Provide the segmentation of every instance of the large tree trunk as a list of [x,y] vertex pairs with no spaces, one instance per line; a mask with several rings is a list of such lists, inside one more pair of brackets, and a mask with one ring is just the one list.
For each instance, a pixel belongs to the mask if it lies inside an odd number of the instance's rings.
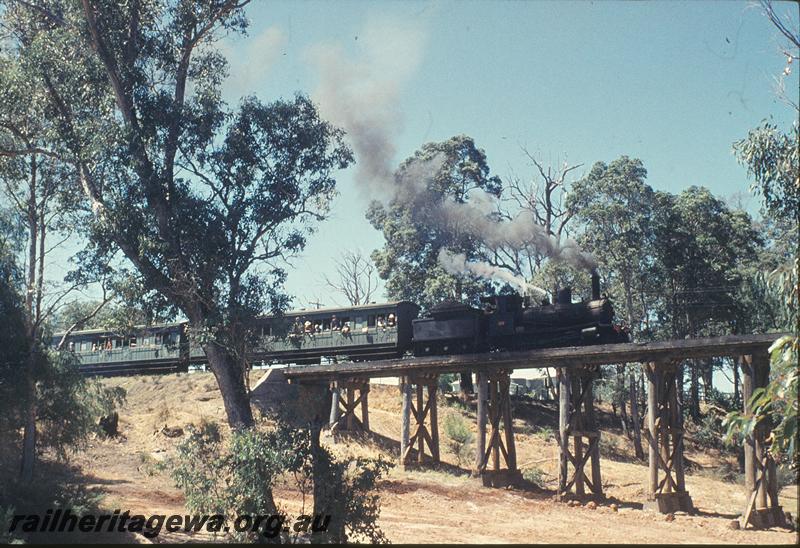
[[35,465],[36,451],[36,419],[37,413],[35,369],[36,365],[36,354],[35,341],[32,337],[28,359],[26,381],[26,387],[28,394],[28,399],[25,411],[25,417],[20,477],[23,483],[31,483],[33,478],[33,473]]
[[31,159],[28,201],[27,206],[28,238],[28,253],[27,276],[25,303],[28,320],[29,349],[27,365],[25,372],[27,394],[28,398],[25,410],[25,416],[23,442],[20,471],[20,477],[24,483],[32,482],[36,453],[36,417],[37,413],[36,398],[36,380],[35,376],[36,358],[36,319],[34,315],[34,296],[37,287],[36,282],[38,233],[37,195],[36,191],[37,179],[37,158],[34,154]]
[[644,455],[641,438],[641,430],[637,390],[637,382],[635,374],[631,371],[630,376],[630,389],[631,415],[633,435],[633,440],[636,457],[641,460],[644,459]]
[[474,388],[472,380],[472,374],[470,371],[460,372],[460,384],[461,396],[462,400],[466,401],[469,395],[474,394]]
[[700,418],[699,380],[698,367],[695,360],[689,360],[690,370],[690,391],[689,412],[695,422],[699,422]]
[[712,400],[713,386],[713,359],[709,358],[702,361],[702,377],[704,388],[704,401],[709,404]]
[[227,350],[215,343],[209,343],[203,347],[209,363],[209,367],[214,374],[220,390],[229,424],[232,429],[248,428],[253,425],[254,421],[246,388],[244,378],[243,364]]

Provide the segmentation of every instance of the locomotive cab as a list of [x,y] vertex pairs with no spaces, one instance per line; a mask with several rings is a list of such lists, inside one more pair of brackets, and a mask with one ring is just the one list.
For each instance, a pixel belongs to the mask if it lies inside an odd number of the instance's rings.
[[494,337],[513,336],[514,334],[524,332],[524,327],[522,324],[523,314],[523,298],[516,294],[500,295],[482,297],[480,300],[482,304],[486,322],[486,332],[489,337]]

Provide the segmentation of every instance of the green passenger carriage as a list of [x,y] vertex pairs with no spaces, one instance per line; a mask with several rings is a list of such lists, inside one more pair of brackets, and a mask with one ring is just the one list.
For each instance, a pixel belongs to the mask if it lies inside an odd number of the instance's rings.
[[[253,330],[256,342],[249,350],[248,357],[250,364],[309,364],[325,361],[355,361],[381,359],[401,356],[412,347],[412,320],[417,317],[420,308],[412,302],[399,301],[394,302],[347,307],[292,311],[279,316],[261,316],[254,321]],[[200,367],[206,364],[205,353],[199,345],[190,341],[187,322],[136,327],[131,334],[121,334],[105,329],[90,330],[71,333],[67,340],[67,348],[75,353],[81,362],[81,371],[88,374],[113,375],[130,373],[186,371],[189,366]],[[58,344],[64,334],[56,333],[53,338],[53,347]]]

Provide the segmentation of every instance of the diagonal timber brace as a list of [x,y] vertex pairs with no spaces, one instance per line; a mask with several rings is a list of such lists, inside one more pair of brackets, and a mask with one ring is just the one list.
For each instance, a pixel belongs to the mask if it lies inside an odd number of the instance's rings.
[[[600,456],[599,447],[600,433],[597,426],[593,402],[593,383],[599,374],[598,366],[584,366],[586,367],[559,368],[557,374],[559,389],[559,434],[557,438],[559,445],[559,480],[558,495],[564,498],[574,486],[577,496],[586,495],[586,486],[594,496],[603,496],[600,472]],[[586,473],[584,469],[589,461],[591,468],[591,479]],[[570,451],[570,437],[574,448]],[[570,475],[570,464],[573,468]]]
[[[761,529],[785,525],[785,515],[778,501],[777,465],[769,452],[767,440],[772,426],[766,419],[759,423],[745,439],[745,481],[748,501],[740,520],[740,526],[744,529],[749,525],[756,529]],[[754,392],[768,384],[770,368],[769,355],[764,353],[742,356],[740,360],[743,376],[743,391],[744,411],[747,416],[754,412],[750,401]]]
[[[477,373],[478,400],[478,435],[476,451],[476,474],[482,477],[484,485],[499,486],[517,482],[521,477],[517,465],[510,395],[509,391],[511,370],[500,370],[488,373]],[[501,455],[505,468],[501,468]],[[487,436],[487,420],[489,429]]]
[[648,380],[648,401],[647,420],[648,428],[645,434],[648,444],[649,469],[648,500],[646,506],[663,513],[678,511],[693,512],[693,506],[691,498],[686,490],[683,456],[684,442],[683,422],[678,397],[679,381],[681,377],[678,363],[670,361],[644,363],[644,372]]
[[[418,375],[401,377],[401,391],[403,396],[402,407],[402,426],[400,459],[401,465],[405,467],[415,462],[421,466],[428,458],[434,465],[440,462],[437,408],[438,374],[419,374]],[[426,446],[429,454],[426,456]],[[416,455],[413,454],[416,446]]]
[[[330,386],[332,394],[329,427],[331,432],[352,431],[359,430],[369,432],[368,397],[370,386],[368,380],[360,379],[347,379],[343,380],[332,381]],[[356,416],[360,408],[360,417]]]

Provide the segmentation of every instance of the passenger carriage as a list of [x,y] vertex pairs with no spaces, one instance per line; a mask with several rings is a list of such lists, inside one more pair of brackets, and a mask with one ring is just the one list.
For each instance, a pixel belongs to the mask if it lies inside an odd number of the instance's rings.
[[[183,370],[187,368],[185,331],[183,322],[151,326],[137,326],[129,334],[106,329],[98,329],[72,332],[68,337],[65,349],[73,351],[79,360],[81,372],[96,375],[113,375],[129,373],[141,373],[170,372]],[[52,343],[54,347],[58,345],[64,333],[56,333],[53,337]]]
[[[414,303],[403,301],[356,306],[292,311],[279,316],[264,316],[257,319],[254,327],[257,341],[248,356],[251,363],[280,364],[306,364],[319,363],[324,360],[337,361],[357,361],[383,359],[402,356],[411,346],[412,329],[411,321],[418,316],[419,308]],[[191,344],[190,363],[196,364],[205,363],[205,355],[199,345]]]
[[[279,316],[263,316],[256,319],[253,326],[257,342],[249,351],[248,358],[251,364],[309,364],[324,361],[357,361],[400,357],[411,348],[412,322],[419,312],[417,305],[404,301],[358,306],[292,311]],[[88,330],[70,333],[66,347],[79,358],[81,371],[92,375],[108,375],[184,371],[190,366],[199,367],[208,363],[204,351],[197,343],[189,342],[186,322],[145,327],[138,326],[128,335],[105,329]],[[56,333],[51,344],[55,347],[62,339],[63,333]]]

